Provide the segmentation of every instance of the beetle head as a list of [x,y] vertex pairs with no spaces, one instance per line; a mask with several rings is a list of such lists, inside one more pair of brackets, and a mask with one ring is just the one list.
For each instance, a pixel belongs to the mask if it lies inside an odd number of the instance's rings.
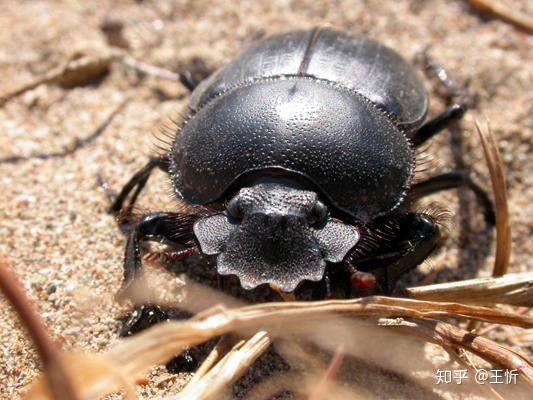
[[203,253],[209,255],[217,255],[217,271],[223,275],[236,274],[245,289],[250,289],[266,282],[276,289],[286,292],[292,292],[302,280],[318,281],[322,279],[327,262],[340,262],[359,239],[359,232],[355,227],[328,216],[328,209],[318,198],[317,193],[279,183],[259,183],[242,189],[227,203],[226,212],[198,220],[194,226],[194,232]]

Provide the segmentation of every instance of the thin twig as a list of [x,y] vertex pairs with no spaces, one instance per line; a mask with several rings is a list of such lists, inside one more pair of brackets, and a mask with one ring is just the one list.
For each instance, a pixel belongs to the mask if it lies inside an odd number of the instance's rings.
[[55,68],[45,73],[45,74],[4,93],[0,95],[0,106],[17,97],[44,84],[57,84],[65,88],[68,88],[85,85],[95,80],[105,74],[110,69],[112,62],[119,62],[127,67],[136,71],[142,74],[172,81],[181,82],[180,75],[172,71],[139,61],[119,49],[113,48],[101,55],[95,56],[85,56],[77,58],[72,58],[63,65]]
[[499,150],[497,141],[491,129],[487,120],[485,129],[481,129],[480,124],[475,120],[476,128],[481,140],[484,154],[488,166],[495,199],[496,213],[496,229],[497,241],[496,254],[493,272],[493,276],[502,276],[507,272],[512,250],[511,231],[509,219],[509,214],[505,176],[503,169],[503,164]]
[[167,80],[173,81],[180,82],[180,76],[179,74],[160,67],[138,61],[130,56],[125,56],[120,60],[124,65],[132,69],[145,75],[151,76]]
[[16,275],[12,270],[5,256],[0,253],[0,289],[11,304],[28,331],[45,367],[46,375],[50,389],[55,399],[62,400],[75,400],[79,399],[58,346],[51,338],[39,315],[34,310],[30,300],[26,297],[25,290]]
[[467,0],[470,5],[476,9],[482,12],[488,13],[503,21],[507,22],[524,31],[530,34],[533,34],[533,18],[521,12],[513,10],[513,9],[501,3],[494,0]]
[[[488,120],[486,120],[486,130],[481,129],[478,121],[475,121],[475,125],[480,138],[484,154],[485,160],[489,170],[495,203],[496,208],[495,212],[496,216],[496,253],[492,275],[495,277],[504,275],[507,271],[510,260],[512,248],[511,234],[507,198],[507,192],[503,167],[503,163],[499,151],[497,141],[490,128]],[[471,331],[478,329],[482,323],[474,321],[469,321],[467,329]]]
[[191,387],[197,384],[199,380],[205,376],[219,360],[224,352],[227,351],[228,343],[228,336],[223,336],[208,355],[200,366],[195,372],[193,377],[188,383],[184,390],[187,390],[187,387]]
[[[315,302],[290,302],[261,304],[232,309],[215,307],[198,314],[188,321],[172,321],[157,325],[119,342],[102,355],[109,363],[115,365],[121,371],[122,375],[135,377],[145,373],[154,365],[166,362],[189,346],[194,346],[233,331],[245,334],[259,330],[268,331],[271,337],[285,337],[314,322],[323,324],[329,320],[332,325],[342,317],[385,317],[416,318],[423,331],[425,340],[431,339],[444,346],[468,349],[486,360],[514,369],[530,383],[533,376],[533,365],[527,360],[511,350],[488,339],[480,337],[468,332],[455,329],[452,325],[430,321],[430,325],[424,325],[423,318],[463,318],[508,324],[529,328],[533,327],[533,318],[506,312],[497,309],[463,305],[455,303],[442,303],[374,296],[366,298],[345,300],[335,300]],[[87,397],[100,397],[117,389],[121,385],[116,376],[107,375],[84,380],[79,390]],[[215,366],[207,374],[214,374]],[[43,392],[38,388],[34,388],[34,392]]]
[[[478,368],[472,360],[470,355],[465,349],[461,348],[462,349],[456,349],[451,353],[448,354],[454,354],[458,362],[466,367],[469,371],[472,376],[476,376]],[[490,384],[489,386],[483,385],[478,385],[490,395],[495,397],[498,400],[505,400]]]
[[533,272],[524,272],[526,273],[508,274],[501,277],[488,277],[471,279],[457,282],[453,282],[414,287],[405,289],[405,295],[410,298],[422,300],[445,301],[454,301],[464,303],[483,305],[504,304],[529,307],[533,307]]
[[443,344],[457,348],[463,348],[494,364],[501,366],[509,370],[516,370],[520,375],[529,385],[533,387],[533,365],[527,358],[508,348],[486,338],[474,334],[470,332],[440,321],[404,319],[406,320],[396,320],[396,323],[386,324],[387,327],[395,327],[405,332],[409,332],[422,337],[426,340],[439,344]]
[[222,394],[239,378],[245,373],[257,358],[267,350],[270,345],[270,340],[265,332],[258,332],[252,338],[245,342],[241,342],[234,346],[234,348],[200,379],[189,385],[181,392],[178,395],[166,398],[166,400],[197,400],[220,399]]
[[86,56],[69,60],[64,64],[49,71],[43,75],[32,80],[12,90],[0,95],[0,107],[12,99],[43,84],[58,84],[69,87],[85,84],[92,81],[106,72],[109,68],[111,64],[117,57],[117,52],[110,52],[100,56]]

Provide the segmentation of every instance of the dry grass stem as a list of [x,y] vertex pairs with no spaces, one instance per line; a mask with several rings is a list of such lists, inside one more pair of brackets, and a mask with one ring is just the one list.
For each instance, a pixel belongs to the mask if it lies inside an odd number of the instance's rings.
[[115,53],[110,53],[100,56],[86,56],[69,60],[64,64],[49,71],[45,74],[6,93],[0,95],[0,106],[12,99],[43,84],[58,84],[65,87],[71,87],[84,84],[96,79],[101,76],[109,70],[111,64],[116,57]]
[[56,84],[65,88],[69,88],[85,85],[99,78],[108,72],[113,62],[118,61],[127,67],[132,69],[142,74],[172,81],[180,81],[180,77],[177,73],[149,64],[141,62],[117,49],[110,49],[102,55],[94,56],[90,56],[72,57],[63,65],[52,69],[43,75],[19,86],[3,94],[0,94],[0,106],[17,97],[44,84]]
[[[480,137],[486,163],[488,167],[495,201],[496,233],[496,252],[492,276],[502,276],[507,272],[511,256],[512,246],[507,197],[507,191],[503,169],[503,163],[499,151],[497,141],[491,130],[487,119],[486,124],[486,129],[482,130],[477,120],[475,121],[476,129]],[[472,331],[480,328],[480,323],[475,321],[469,321],[468,330]]]
[[208,355],[200,366],[195,372],[194,375],[188,383],[186,388],[192,386],[196,385],[198,381],[206,375],[217,362],[221,357],[226,350],[228,346],[228,336],[223,336]]
[[[300,319],[305,320],[331,315],[356,316],[379,316],[384,317],[388,316],[422,318],[463,318],[488,322],[494,322],[528,328],[533,327],[533,317],[519,315],[496,309],[476,306],[464,305],[457,303],[434,302],[379,296],[345,300],[333,300],[306,302],[269,303],[248,306],[235,310],[229,310],[223,311],[227,317],[244,325],[248,324],[254,324],[257,319],[261,319],[265,323],[274,323],[278,322],[277,318],[292,318],[295,322]],[[200,314],[197,318],[203,319],[204,315]]]
[[500,277],[495,278],[491,277],[472,279],[456,282],[437,284],[409,288],[405,290],[407,296],[414,299],[425,300],[469,303],[483,305],[504,304],[529,307],[533,306],[533,272],[526,272],[524,273],[510,274]]
[[385,326],[399,329],[417,336],[421,337],[425,340],[441,345],[445,348],[465,349],[494,364],[510,370],[517,370],[521,377],[533,388],[533,365],[530,360],[518,353],[489,339],[482,337],[447,323],[439,321],[406,319],[393,321]]
[[25,326],[33,342],[36,347],[45,367],[47,382],[47,388],[56,400],[77,400],[78,398],[76,391],[66,367],[66,363],[58,347],[53,341],[39,315],[35,312],[31,302],[27,297],[24,289],[18,278],[11,268],[5,256],[0,253],[0,289],[16,311],[20,319]]
[[489,170],[495,200],[496,214],[496,233],[497,237],[496,244],[496,254],[493,272],[493,276],[503,276],[507,271],[511,255],[512,247],[510,221],[507,197],[507,190],[503,168],[503,164],[499,150],[497,141],[487,121],[485,129],[481,128],[479,123],[476,120],[476,128],[481,140],[482,147]]
[[[336,320],[341,316],[350,317],[455,318],[463,318],[514,325],[529,328],[533,327],[533,318],[514,314],[494,309],[450,303],[442,303],[382,297],[370,297],[361,299],[324,301],[316,302],[270,303],[248,306],[236,309],[226,309],[222,307],[214,307],[186,321],[173,321],[155,326],[132,337],[123,340],[108,350],[103,356],[125,376],[137,377],[143,374],[154,365],[166,362],[188,346],[193,346],[232,331],[243,333],[266,329],[272,337],[286,335],[291,329],[303,326],[304,322]],[[524,375],[531,376],[532,365],[515,353],[487,339],[478,337],[447,324],[440,324],[434,321],[418,321],[416,330],[424,333],[426,339],[449,346],[467,349],[492,362],[497,362],[501,365],[513,366]],[[116,390],[120,383],[115,376],[107,376],[96,381],[84,380],[83,398],[95,398]],[[213,374],[214,366],[206,375]],[[238,359],[243,358],[243,353],[239,353]]]
[[250,340],[240,342],[202,377],[204,378],[187,385],[185,389],[176,396],[168,397],[165,400],[197,400],[220,399],[230,386],[248,370],[256,359],[267,350],[270,345],[270,340],[265,332],[257,332]]
[[180,78],[179,74],[153,65],[141,62],[129,56],[125,56],[120,60],[124,65],[145,75],[151,76],[167,80],[175,81],[179,82]]
[[509,23],[530,34],[533,33],[533,18],[530,17],[519,11],[516,11],[509,7],[495,0],[468,0],[469,5],[482,12],[488,13],[504,21]]
[[[469,371],[472,377],[478,372],[478,368],[473,361],[471,355],[464,349],[457,349],[454,353],[458,354],[456,359],[461,360],[461,364],[463,364]],[[493,397],[498,400],[505,400],[492,386],[478,385],[484,390],[486,391],[488,395]]]

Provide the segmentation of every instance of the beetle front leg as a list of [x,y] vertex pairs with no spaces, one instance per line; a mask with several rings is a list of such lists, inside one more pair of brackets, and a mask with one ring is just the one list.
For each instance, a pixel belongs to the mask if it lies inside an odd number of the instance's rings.
[[[374,292],[379,289],[386,294],[390,294],[401,277],[421,264],[432,252],[436,248],[440,235],[440,229],[431,216],[421,213],[409,213],[401,218],[396,235],[388,239],[389,244],[384,247],[378,248],[376,254],[372,254],[363,259],[348,261],[348,271],[353,265],[357,270],[352,273],[352,283],[356,292]],[[375,289],[368,285],[370,274],[375,278]],[[360,288],[362,283],[365,288]]]
[[394,289],[398,280],[408,272],[414,269],[430,256],[436,247],[440,236],[440,232],[439,228],[433,219],[428,214],[411,214],[410,226],[405,230],[404,237],[400,238],[408,247],[400,250],[401,256],[397,261],[387,267],[373,272],[378,282],[385,293],[391,293]]
[[[136,307],[134,311],[127,316],[120,319],[122,323],[119,333],[119,337],[129,337],[145,330],[157,324],[170,320],[183,320],[192,317],[188,312],[173,308],[167,308],[156,305],[144,305]],[[198,350],[194,349],[186,348],[182,353],[169,361],[166,365],[167,370],[172,373],[187,372],[192,372],[197,368],[198,362],[197,356]]]
[[194,241],[192,227],[195,221],[195,217],[191,215],[172,213],[161,213],[146,214],[129,235],[126,246],[124,261],[124,278],[123,283],[117,294],[117,299],[125,299],[128,290],[139,275],[142,267],[141,251],[140,246],[142,241],[147,240],[165,240],[173,243],[185,245],[185,249],[181,251],[182,259],[199,251]]

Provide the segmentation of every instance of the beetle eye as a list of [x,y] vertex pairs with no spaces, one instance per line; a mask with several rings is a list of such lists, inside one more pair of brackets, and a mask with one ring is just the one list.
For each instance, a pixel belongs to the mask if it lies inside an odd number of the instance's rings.
[[310,215],[309,213],[308,220],[310,225],[318,225],[326,221],[326,219],[328,215],[328,209],[326,205],[320,201],[317,201],[311,210]]
[[239,201],[237,197],[234,197],[227,203],[226,208],[228,215],[234,218],[239,220],[242,219],[243,215],[243,211]]

